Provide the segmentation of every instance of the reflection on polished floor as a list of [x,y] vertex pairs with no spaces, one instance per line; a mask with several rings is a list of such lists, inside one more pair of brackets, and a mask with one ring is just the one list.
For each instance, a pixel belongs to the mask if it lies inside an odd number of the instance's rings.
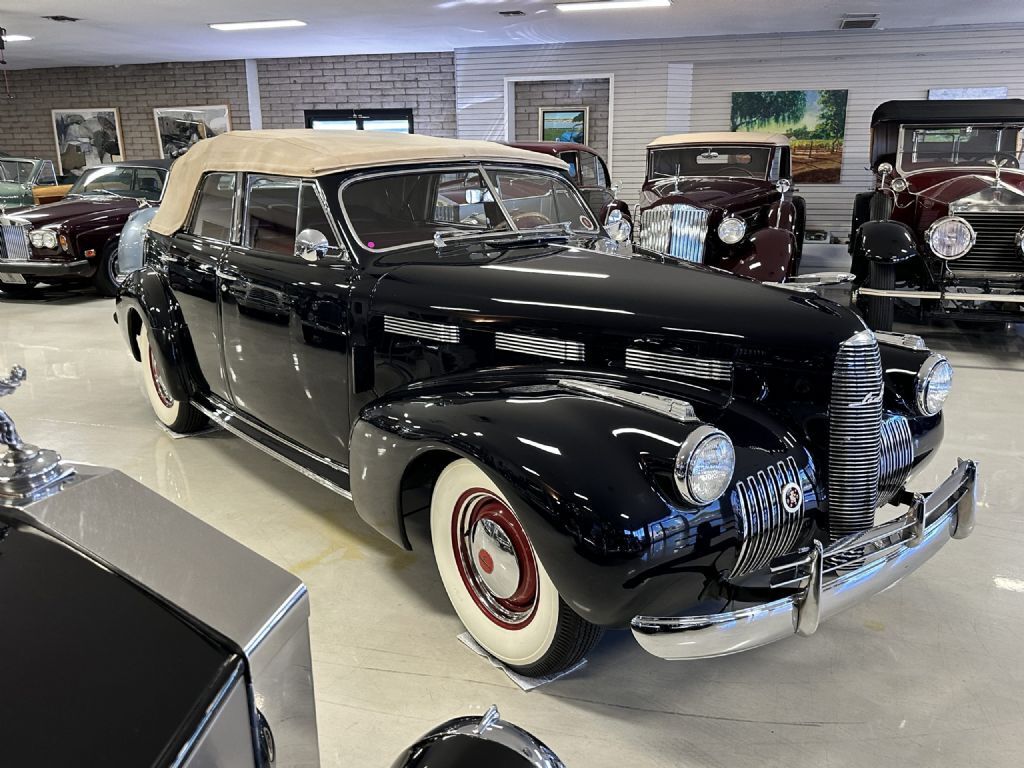
[[117,467],[305,580],[311,590],[313,652],[323,765],[387,766],[404,745],[442,719],[499,704],[503,715],[536,733],[576,768],[747,766],[1020,766],[1024,728],[1024,662],[1024,493],[1019,480],[1024,456],[1024,328],[965,331],[948,324],[918,330],[956,366],[955,390],[948,403],[945,445],[916,485],[930,489],[952,468],[958,455],[980,460],[982,481],[977,529],[971,539],[953,543],[912,577],[826,624],[809,640],[794,639],[739,656],[703,662],[668,663],[643,654],[626,632],[609,633],[583,670],[528,695],[454,639],[462,629],[445,596],[429,550],[404,553],[363,525],[347,502],[222,431],[176,441],[156,425],[140,388],[137,371],[112,321],[113,303],[84,294],[56,294],[32,303],[0,300],[0,366],[23,364],[30,376],[22,391],[4,403],[29,441],[59,449],[67,458]]

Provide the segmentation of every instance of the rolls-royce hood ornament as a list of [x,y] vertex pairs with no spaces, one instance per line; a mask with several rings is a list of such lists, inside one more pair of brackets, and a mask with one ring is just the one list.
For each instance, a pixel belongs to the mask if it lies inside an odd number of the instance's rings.
[[[7,450],[0,458],[0,502],[30,498],[48,489],[73,474],[73,469],[63,464],[60,455],[54,451],[25,443],[21,438],[12,419],[4,410],[0,409],[0,445],[6,446]],[[13,394],[28,376],[25,369],[16,365],[10,371],[6,378],[0,378],[0,397]]]

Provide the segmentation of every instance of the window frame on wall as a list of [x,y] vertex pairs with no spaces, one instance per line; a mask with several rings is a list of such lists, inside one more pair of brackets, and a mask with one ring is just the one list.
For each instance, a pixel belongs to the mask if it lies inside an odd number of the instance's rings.
[[355,130],[368,130],[365,126],[366,122],[393,120],[406,120],[408,124],[408,134],[415,134],[414,114],[412,109],[400,108],[384,108],[380,109],[358,109],[304,110],[305,128],[313,129],[316,121],[335,121],[344,122],[353,121],[357,124]]

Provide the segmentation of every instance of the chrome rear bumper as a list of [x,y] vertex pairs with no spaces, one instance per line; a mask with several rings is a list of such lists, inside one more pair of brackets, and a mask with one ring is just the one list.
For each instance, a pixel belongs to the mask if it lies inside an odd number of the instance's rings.
[[673,661],[716,657],[749,650],[795,634],[810,636],[824,620],[888,588],[932,557],[950,538],[965,539],[974,528],[977,468],[975,461],[960,459],[953,473],[930,494],[914,494],[908,512],[896,520],[847,537],[826,548],[816,540],[814,547],[777,560],[771,565],[775,587],[799,589],[796,595],[726,613],[695,616],[661,617],[637,616],[630,622],[635,639],[650,654]]

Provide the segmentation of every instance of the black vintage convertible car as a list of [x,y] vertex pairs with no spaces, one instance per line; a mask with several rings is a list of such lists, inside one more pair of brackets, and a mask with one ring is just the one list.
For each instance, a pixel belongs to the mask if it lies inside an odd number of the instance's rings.
[[360,517],[400,546],[409,547],[408,518],[429,515],[435,559],[453,607],[477,641],[505,663],[528,674],[545,674],[574,663],[595,644],[603,627],[630,626],[644,649],[667,659],[701,658],[737,652],[793,635],[813,633],[821,620],[891,585],[973,526],[976,465],[964,460],[932,493],[910,493],[905,485],[938,448],[952,368],[917,337],[872,334],[854,313],[813,294],[762,285],[698,265],[623,254],[600,229],[557,159],[489,143],[406,136],[271,131],[230,133],[198,144],[174,166],[163,205],[147,235],[147,266],[127,277],[115,315],[136,359],[154,412],[171,429],[187,433],[211,419],[353,501]]

